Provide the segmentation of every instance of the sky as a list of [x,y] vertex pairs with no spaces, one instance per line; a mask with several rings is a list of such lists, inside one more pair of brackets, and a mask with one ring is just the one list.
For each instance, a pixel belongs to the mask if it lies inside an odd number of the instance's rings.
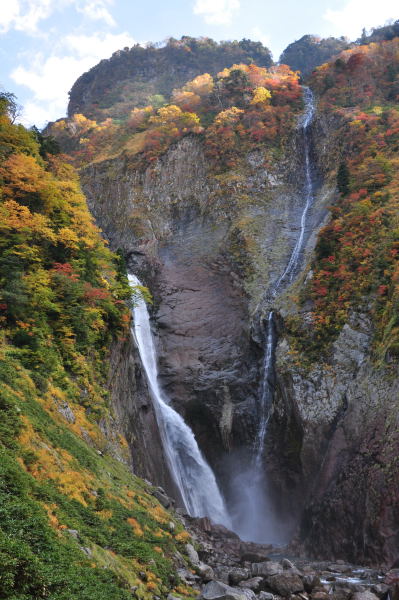
[[218,41],[248,38],[261,42],[270,48],[276,61],[286,45],[307,34],[324,36],[346,36],[352,40],[359,37],[363,28],[369,29],[399,18],[399,0],[139,0],[2,0],[0,12],[0,88],[15,94],[22,107],[21,120],[27,126],[34,124],[41,128],[47,122],[65,116],[69,90],[80,75],[118,49],[138,43],[144,45],[149,42],[161,42],[170,37],[179,38],[183,35],[210,37]]

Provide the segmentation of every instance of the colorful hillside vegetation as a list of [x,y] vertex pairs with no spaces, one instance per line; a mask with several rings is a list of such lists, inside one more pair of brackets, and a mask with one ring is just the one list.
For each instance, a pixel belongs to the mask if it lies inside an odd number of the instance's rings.
[[172,558],[178,548],[183,551],[188,535],[158,503],[141,480],[131,474],[129,451],[125,440],[114,427],[106,389],[109,349],[113,341],[129,335],[129,312],[126,301],[131,294],[120,258],[108,250],[90,216],[73,168],[64,162],[51,140],[38,138],[37,133],[12,123],[13,96],[2,93],[0,101],[0,417],[0,598],[16,600],[47,599],[122,600],[132,598],[146,599],[165,596],[171,591],[190,594],[175,574]]

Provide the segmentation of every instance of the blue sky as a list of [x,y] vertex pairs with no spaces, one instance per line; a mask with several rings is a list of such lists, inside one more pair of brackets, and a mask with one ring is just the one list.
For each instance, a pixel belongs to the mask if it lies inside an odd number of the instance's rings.
[[48,121],[64,116],[68,97],[67,93],[78,76],[118,49],[138,43],[159,42],[171,36],[179,38],[183,35],[212,37],[217,40],[227,40],[248,38],[265,43],[273,52],[275,60],[288,44],[307,33],[317,34],[323,37],[347,35],[352,40],[359,36],[363,27],[369,28],[384,24],[387,20],[399,18],[398,0],[146,0],[3,0],[0,12],[0,86],[15,93],[24,108],[22,118],[24,123],[42,126]]

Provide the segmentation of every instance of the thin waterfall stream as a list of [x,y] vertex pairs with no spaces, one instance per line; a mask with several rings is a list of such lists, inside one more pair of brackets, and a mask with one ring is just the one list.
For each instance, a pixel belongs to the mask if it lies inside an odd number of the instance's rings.
[[[275,297],[283,284],[291,283],[298,270],[301,260],[307,226],[307,221],[314,199],[314,191],[310,155],[309,127],[313,120],[315,112],[315,106],[313,93],[309,87],[304,86],[304,98],[305,110],[299,122],[304,144],[304,168],[305,182],[303,192],[305,202],[300,221],[300,232],[286,267],[272,289],[271,298]],[[276,340],[274,321],[274,311],[270,309],[266,326],[266,348],[260,397],[259,418],[259,428],[257,437],[255,459],[257,465],[261,467],[263,449],[273,396],[273,387],[271,382],[274,376],[274,364]]]
[[259,410],[259,427],[255,443],[254,466],[256,470],[262,468],[262,461],[265,437],[270,416],[270,411],[273,398],[273,394],[274,384],[273,380],[274,376],[274,354],[276,342],[276,335],[274,323],[274,312],[270,309],[267,321],[266,348],[265,357],[263,367],[263,374],[260,397]]
[[156,353],[150,325],[150,319],[145,300],[137,287],[142,285],[135,275],[128,274],[128,279],[134,293],[133,321],[132,332],[139,351],[142,364],[145,372],[168,465],[171,475],[178,488],[186,510],[190,515],[199,517],[208,516],[215,522],[231,527],[229,518],[213,472],[201,453],[193,433],[181,416],[169,404],[169,400],[162,391],[158,381],[158,370]]
[[[275,352],[277,341],[274,310],[271,308],[265,321],[265,354],[263,364],[263,373],[257,410],[258,428],[249,463],[244,461],[244,465],[232,483],[233,505],[232,509],[233,527],[242,539],[260,542],[280,543],[285,542],[286,531],[275,515],[268,488],[267,478],[264,471],[264,448],[273,400],[275,369]],[[297,273],[302,257],[308,223],[308,219],[314,200],[314,189],[310,153],[311,144],[309,130],[315,114],[314,96],[310,88],[304,86],[304,111],[298,123],[303,138],[304,150],[304,184],[302,193],[305,203],[301,213],[299,234],[285,268],[268,293],[268,299],[271,303],[283,286],[291,283]]]
[[300,233],[285,269],[274,286],[274,297],[277,293],[282,283],[288,282],[291,283],[299,265],[303,248],[307,222],[308,213],[312,206],[314,198],[312,174],[310,156],[310,150],[309,127],[313,120],[315,112],[314,95],[309,87],[304,86],[304,96],[305,110],[300,121],[300,127],[303,133],[304,147],[304,156],[305,178],[304,194],[306,201],[301,217],[300,224]]

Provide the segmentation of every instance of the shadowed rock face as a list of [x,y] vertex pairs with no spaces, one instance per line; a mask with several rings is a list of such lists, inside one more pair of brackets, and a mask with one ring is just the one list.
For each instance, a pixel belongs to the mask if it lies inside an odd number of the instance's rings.
[[[399,397],[398,379],[392,371],[374,367],[368,356],[372,333],[370,322],[365,314],[353,313],[334,344],[328,363],[316,364],[305,374],[292,364],[286,340],[281,339],[278,350],[277,365],[280,381],[275,410],[286,417],[294,414],[301,427],[297,449],[301,470],[296,476],[305,497],[305,508],[299,534],[308,555],[335,558],[342,556],[353,561],[392,566],[398,559],[398,535],[399,470],[397,466]],[[280,456],[280,465],[274,475],[281,480],[280,473],[284,471],[284,451],[279,454],[280,447],[275,455]]]
[[142,477],[167,488],[176,493],[164,459],[163,452],[155,415],[148,391],[147,383],[142,372],[135,353],[132,338],[124,342],[115,343],[111,350],[110,363],[109,387],[112,399],[112,404],[116,422],[119,430],[123,432],[129,445],[131,453],[131,462],[134,472]]
[[[152,313],[159,357],[161,381],[173,404],[193,427],[200,445],[218,475],[222,486],[227,486],[233,456],[252,444],[257,426],[256,406],[261,374],[264,315],[272,308],[279,314],[275,396],[266,442],[266,462],[271,491],[281,513],[298,520],[303,513],[300,536],[307,551],[319,556],[392,564],[398,557],[398,471],[394,457],[398,447],[396,415],[399,393],[393,376],[372,368],[368,357],[372,334],[367,315],[353,315],[334,345],[328,364],[316,362],[309,372],[300,371],[292,359],[288,340],[284,336],[284,316],[299,312],[292,296],[297,294],[304,275],[298,274],[297,283],[270,302],[266,292],[283,270],[295,244],[302,203],[300,191],[303,179],[300,137],[294,138],[280,162],[266,171],[259,153],[249,155],[238,179],[222,182],[210,174],[200,141],[190,135],[174,146],[146,172],[137,172],[122,158],[88,167],[82,172],[82,182],[92,212],[114,248],[123,248],[130,267],[150,289],[154,298]],[[313,128],[316,198],[310,215],[303,256],[304,269],[314,247],[317,231],[325,219],[328,205],[334,201],[334,169],[338,152],[333,133],[336,123],[317,118]],[[146,470],[147,449],[151,447],[154,423],[140,417],[131,442]],[[137,394],[133,394],[125,401],[116,382],[113,391],[120,403],[131,402],[136,408],[123,411],[137,419]],[[172,491],[154,460],[150,469],[153,478]]]
[[[292,142],[285,158],[273,172],[265,170],[261,154],[253,153],[249,156],[240,181],[222,186],[209,172],[201,144],[195,137],[187,137],[173,147],[148,171],[140,173],[131,169],[127,161],[122,159],[91,166],[83,171],[82,180],[91,210],[114,248],[122,247],[128,256],[129,266],[149,286],[154,298],[153,315],[158,342],[161,380],[173,403],[184,415],[194,430],[204,451],[216,469],[225,452],[252,444],[257,426],[256,405],[262,356],[262,329],[259,318],[263,307],[263,297],[268,286],[283,270],[296,239],[301,202],[298,192],[303,176],[299,155],[302,149],[300,137]],[[312,231],[320,225],[326,213],[326,204],[331,200],[331,189],[320,189],[307,238],[309,248],[313,245]]]

